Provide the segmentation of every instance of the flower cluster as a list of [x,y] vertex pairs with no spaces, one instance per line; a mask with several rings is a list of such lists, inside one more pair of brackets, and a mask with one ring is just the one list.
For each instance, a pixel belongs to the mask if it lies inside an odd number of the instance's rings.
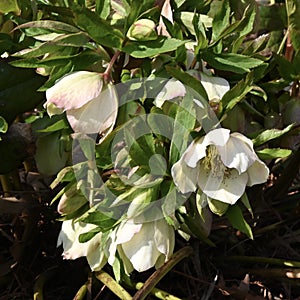
[[[207,202],[219,201],[226,206],[233,205],[245,194],[246,187],[265,182],[269,174],[267,166],[258,157],[254,150],[252,141],[239,132],[231,133],[229,129],[224,129],[217,125],[194,139],[181,154],[179,160],[170,167],[170,173],[173,181],[179,193],[188,199],[190,194],[195,192],[205,195]],[[63,256],[67,259],[75,259],[84,255],[93,271],[99,270],[107,263],[114,265],[116,258],[121,259],[125,270],[128,274],[134,270],[141,272],[153,267],[158,267],[168,260],[173,253],[175,242],[175,230],[179,228],[174,215],[168,216],[168,223],[164,217],[156,219],[142,221],[126,209],[119,221],[103,232],[97,225],[86,223],[83,217],[76,220],[64,220],[57,244],[63,246]],[[51,88],[46,91],[47,101],[45,105],[49,115],[65,112],[71,127],[74,131],[87,134],[100,133],[105,133],[100,142],[112,131],[117,118],[118,106],[118,95],[113,84],[104,82],[103,77],[99,73],[79,71],[66,76],[60,80]],[[208,103],[207,107],[193,96],[191,98],[192,103],[196,108],[207,112],[212,103],[218,103],[230,88],[228,82],[224,79],[205,72],[187,71],[201,83],[206,93]],[[180,103],[187,94],[186,87],[178,80],[170,79],[157,95],[154,101],[155,106],[163,112],[166,102],[173,103]],[[135,187],[123,195],[119,192],[115,206],[119,198],[128,199],[132,204],[139,199],[139,190],[143,191],[142,204],[151,201],[145,195],[151,195],[152,199],[159,196],[156,180],[151,183],[151,178],[142,173],[147,180],[143,183],[142,189],[136,181]],[[61,214],[67,211],[66,207],[72,197],[65,193],[61,199],[59,206]],[[144,170],[137,165],[132,168],[128,177],[130,183],[130,176]],[[81,238],[90,232],[94,232],[91,238],[80,242]],[[220,215],[227,211],[222,207],[222,213],[218,210],[212,211]],[[79,197],[80,201],[76,207],[87,204]],[[138,29],[139,24],[135,24],[132,34]],[[149,193],[145,192],[147,188],[153,188]],[[138,215],[143,214],[138,208]]]

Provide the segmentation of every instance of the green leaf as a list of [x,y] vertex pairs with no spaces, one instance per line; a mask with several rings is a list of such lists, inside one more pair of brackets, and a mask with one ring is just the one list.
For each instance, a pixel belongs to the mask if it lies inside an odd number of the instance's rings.
[[8,125],[6,121],[3,117],[0,116],[0,133],[5,133],[8,129]]
[[219,70],[230,71],[235,73],[242,74],[248,72],[250,72],[250,69],[254,68],[262,64],[263,62],[262,60],[246,56],[246,55],[231,53],[223,53],[217,54],[210,51],[206,51],[202,53],[203,59],[207,62],[213,67]]
[[96,228],[86,233],[80,234],[79,237],[79,242],[82,243],[88,242],[90,240],[99,233],[101,232],[101,229],[100,228]]
[[99,211],[92,211],[94,212],[89,212],[87,217],[84,217],[84,218],[79,221],[81,221],[85,223],[90,223],[98,226],[100,230],[104,232],[112,228],[116,221],[115,219],[110,217],[108,211],[107,213],[103,213]]
[[264,131],[257,136],[252,140],[253,143],[256,147],[261,145],[269,141],[280,137],[288,132],[293,128],[294,124],[290,124],[285,128],[281,130],[279,129],[269,129]]
[[243,48],[242,53],[244,55],[252,55],[265,49],[269,40],[270,36],[269,34],[264,34],[259,36],[253,40],[246,42],[243,43],[242,48]]
[[251,72],[247,74],[246,78],[240,81],[231,89],[224,95],[221,101],[222,101],[222,105],[224,108],[224,113],[228,112],[229,111],[239,102],[244,98],[246,94],[250,92],[253,88],[252,84],[253,82],[253,73]]
[[243,216],[242,211],[238,205],[236,204],[237,205],[230,206],[226,213],[226,215],[229,221],[234,228],[242,232],[248,236],[249,238],[253,240],[253,234],[251,228],[247,222],[245,220]]
[[252,217],[253,218],[254,218],[253,211],[250,204],[249,200],[246,193],[244,193],[240,199],[243,204],[250,213]]
[[53,32],[60,33],[75,33],[80,31],[79,29],[71,25],[61,22],[57,21],[45,20],[39,20],[41,21],[36,21],[28,22],[18,26],[16,29],[37,28],[44,29],[44,31],[38,32],[36,30],[34,35],[39,35],[45,33]]
[[278,55],[274,54],[275,61],[277,62],[278,66],[278,70],[283,79],[290,81],[292,81],[297,80],[300,74],[300,72],[296,65],[288,60],[288,59],[281,55]]
[[291,36],[293,47],[297,53],[300,49],[300,17],[299,19],[300,13],[300,4],[299,0],[286,0],[286,7],[288,19],[288,27],[291,33]]
[[194,106],[193,97],[189,93],[183,97],[181,103],[176,112],[173,131],[172,139],[171,141],[169,157],[170,163],[172,165],[177,162],[180,157],[186,149],[190,141],[191,143],[191,138],[190,133],[194,128],[196,121]]
[[131,41],[127,43],[126,44],[122,49],[125,53],[129,54],[133,57],[137,58],[141,58],[152,57],[158,55],[162,53],[173,51],[175,50],[182,45],[183,45],[187,42],[185,41],[184,41],[172,38],[168,38],[163,36],[159,36],[157,40],[151,41]]
[[59,120],[53,124],[52,124],[44,129],[38,130],[38,132],[53,132],[61,130],[67,128],[69,128],[69,126],[65,118]]
[[17,14],[18,16],[20,13],[20,8],[19,8],[17,0],[1,0],[0,7],[0,13],[7,14],[5,13],[13,12]]
[[168,73],[174,77],[179,80],[184,84],[192,88],[195,92],[199,94],[199,96],[203,98],[204,100],[208,101],[208,97],[206,92],[201,82],[191,75],[185,72],[180,69],[174,67],[168,66],[166,66],[166,69]]
[[289,156],[292,152],[293,151],[289,149],[273,148],[266,148],[262,150],[257,150],[256,152],[260,159],[264,160],[280,158],[284,158]]
[[223,31],[227,28],[230,23],[229,16],[230,18],[230,9],[229,2],[230,1],[226,0],[222,2],[221,2],[220,6],[216,14],[214,15],[212,24],[213,32],[212,36],[212,40],[215,41],[220,37]]
[[96,0],[96,12],[102,19],[106,20],[108,17],[110,13],[111,4],[109,3],[112,1],[108,0]]
[[88,33],[91,38],[95,41],[101,45],[115,48],[120,49],[121,47],[123,37],[122,33],[118,30],[113,28],[108,22],[96,15],[96,13],[89,10],[85,8],[76,6],[73,8],[74,20],[75,24],[80,28]]

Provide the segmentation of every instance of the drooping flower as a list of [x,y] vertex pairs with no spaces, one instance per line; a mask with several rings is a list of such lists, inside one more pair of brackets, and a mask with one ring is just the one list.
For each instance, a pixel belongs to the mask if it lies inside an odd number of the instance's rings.
[[[230,90],[230,86],[227,80],[223,78],[209,75],[205,73],[194,70],[188,70],[187,74],[191,75],[200,81],[204,88],[206,92],[208,99],[209,103],[214,102],[219,102],[225,94],[226,92]],[[172,100],[176,98],[185,96],[187,88],[178,80],[171,78],[165,85],[162,90],[158,94],[155,99],[154,104],[158,107],[162,107],[165,101]],[[195,104],[201,107],[204,107],[198,99],[194,99]]]
[[219,128],[209,132],[198,140],[194,140],[186,150],[178,162],[174,164],[171,170],[174,181],[178,188],[183,193],[195,192],[198,188],[210,198],[233,205],[244,194],[246,186],[250,186],[262,183],[266,181],[269,174],[268,168],[257,156],[253,148],[253,144],[250,139],[239,133],[230,133],[229,129]]
[[164,262],[168,260],[173,253],[175,241],[175,235],[174,228],[171,226],[163,219],[142,223],[135,223],[133,219],[129,219],[121,223],[112,236],[113,240],[109,251],[111,255],[107,261],[112,265],[115,258],[115,253],[117,250],[124,264],[125,269],[129,274],[134,269],[140,272],[145,271],[155,266],[157,268],[161,266]]
[[86,233],[97,227],[96,225],[79,222],[75,222],[72,220],[67,220],[62,223],[62,227],[58,237],[57,246],[62,245],[64,250],[63,255],[64,259],[70,259],[74,260],[80,257],[86,257],[92,271],[96,271],[99,270],[106,264],[107,260],[105,253],[101,249],[101,239],[102,235],[101,232],[96,234],[93,238],[86,242],[82,243],[79,242],[79,236],[84,233]]
[[118,109],[118,100],[116,90],[112,84],[105,84],[101,74],[95,72],[79,71],[65,76],[55,83],[56,84],[46,91],[46,95],[47,101],[44,106],[47,108],[47,111],[50,116],[66,111],[67,118],[74,132],[89,133],[108,133],[112,130],[116,120]]

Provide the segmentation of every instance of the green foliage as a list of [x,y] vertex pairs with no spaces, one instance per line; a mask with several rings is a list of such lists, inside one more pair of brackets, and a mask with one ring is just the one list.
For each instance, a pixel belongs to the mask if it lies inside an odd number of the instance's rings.
[[[242,1],[194,0],[183,1],[83,0],[21,1],[5,0],[0,5],[0,155],[5,158],[0,167],[0,174],[6,174],[21,167],[28,158],[34,161],[34,169],[44,176],[57,177],[50,186],[57,192],[52,202],[59,200],[58,209],[63,221],[71,220],[97,226],[92,230],[79,235],[79,241],[87,246],[101,236],[99,251],[103,252],[120,280],[131,272],[133,258],[125,256],[125,242],[118,236],[118,231],[128,219],[135,225],[156,224],[166,222],[173,234],[175,230],[185,238],[196,237],[208,247],[218,246],[224,237],[232,234],[232,228],[241,232],[251,239],[255,237],[241,207],[254,218],[263,220],[261,199],[254,199],[252,189],[264,199],[272,188],[288,191],[294,180],[280,174],[289,170],[288,162],[299,153],[299,120],[300,44],[299,1],[293,0],[265,5],[253,0]],[[215,179],[219,171],[229,177],[237,159],[242,165],[235,178],[236,184],[240,184],[239,178],[243,177],[244,186],[237,203],[211,199],[200,186],[201,178]],[[223,156],[213,152],[215,144],[223,141],[209,141],[206,148],[193,144],[192,152],[187,152],[192,141],[202,141],[212,130],[224,126],[247,137],[238,153],[239,158],[225,164]],[[90,82],[75,94],[69,87],[56,90],[58,79],[80,71],[91,72],[100,78],[98,83]],[[267,186],[249,187],[257,163],[251,141],[259,158],[266,163],[279,182],[273,181]],[[75,121],[81,124],[101,122],[101,130],[94,132],[81,132],[74,125]],[[45,111],[46,100],[62,114],[48,117]],[[98,100],[102,108],[85,116],[86,107]],[[180,164],[181,180],[186,180],[184,192],[176,180],[176,165]],[[15,123],[25,124],[31,138],[24,136],[25,129],[14,131]],[[136,239],[134,245],[144,242],[137,228],[132,234]],[[117,113],[106,116],[109,105],[116,102]],[[104,88],[108,83],[116,89],[115,93]],[[152,266],[159,265],[165,258],[163,254]],[[160,243],[160,228],[154,241]],[[230,147],[235,148],[234,142],[230,141]],[[271,196],[267,203],[273,205]],[[225,216],[231,225],[229,230]],[[222,146],[218,144],[215,152]]]

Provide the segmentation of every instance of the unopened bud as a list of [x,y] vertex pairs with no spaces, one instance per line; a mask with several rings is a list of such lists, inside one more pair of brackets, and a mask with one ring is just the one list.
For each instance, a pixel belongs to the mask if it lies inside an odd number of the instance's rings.
[[156,25],[155,24],[152,20],[148,19],[140,19],[131,25],[127,33],[127,37],[131,40],[136,41],[146,41],[153,40],[157,39]]

